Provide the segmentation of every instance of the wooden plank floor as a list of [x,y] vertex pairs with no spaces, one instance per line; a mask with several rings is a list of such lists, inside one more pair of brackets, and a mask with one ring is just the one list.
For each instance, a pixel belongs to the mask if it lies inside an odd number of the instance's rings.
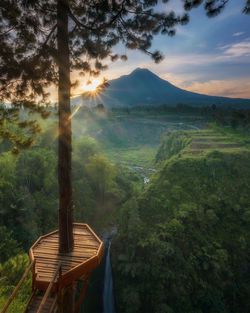
[[59,237],[58,232],[52,234],[47,237],[41,239],[36,246],[32,248],[32,249],[36,262],[35,266],[37,274],[36,280],[49,282],[52,279],[60,261],[62,268],[62,274],[63,274],[94,256],[97,255],[100,244],[93,234],[89,230],[88,228],[81,225],[74,225],[73,234],[74,232],[74,248],[72,252],[65,254],[59,252]]

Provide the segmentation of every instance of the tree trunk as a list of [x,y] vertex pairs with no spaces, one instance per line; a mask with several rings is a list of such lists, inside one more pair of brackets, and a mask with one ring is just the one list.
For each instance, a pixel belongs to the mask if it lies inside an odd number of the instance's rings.
[[[62,253],[67,253],[73,250],[74,243],[73,240],[73,209],[72,186],[72,166],[71,162],[72,144],[70,97],[70,87],[71,89],[70,74],[69,45],[68,24],[68,14],[69,0],[58,0],[57,5],[57,36],[58,58],[59,80],[58,92],[59,122],[58,162],[59,203],[59,251]],[[65,291],[63,297],[63,312],[68,313],[74,313],[74,308],[75,289],[72,283]]]
[[58,93],[59,111],[59,136],[58,159],[58,171],[59,193],[59,247],[61,253],[66,253],[72,251],[73,247],[73,210],[72,187],[72,178],[71,157],[72,147],[71,120],[70,116],[71,112],[70,107],[70,89],[71,85],[70,80],[69,42],[68,27],[68,12],[69,0],[58,0],[57,9],[57,26],[58,24],[57,33],[58,55],[59,79]]

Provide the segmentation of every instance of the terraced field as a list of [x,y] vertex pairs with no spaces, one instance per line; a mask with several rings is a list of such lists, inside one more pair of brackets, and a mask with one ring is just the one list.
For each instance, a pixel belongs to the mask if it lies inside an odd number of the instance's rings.
[[191,138],[191,141],[189,145],[182,154],[193,156],[199,156],[204,155],[210,152],[215,150],[225,152],[239,152],[250,151],[250,144],[244,140],[239,138],[235,138],[222,133],[217,132],[213,130],[206,129],[199,131],[189,131],[188,134]]

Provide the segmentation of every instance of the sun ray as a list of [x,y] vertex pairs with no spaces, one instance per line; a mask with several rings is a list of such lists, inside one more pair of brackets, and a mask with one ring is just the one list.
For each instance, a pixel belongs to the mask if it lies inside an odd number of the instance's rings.
[[73,117],[79,110],[81,106],[82,105],[77,106],[76,108],[69,117],[68,120],[69,118],[69,120],[73,118]]

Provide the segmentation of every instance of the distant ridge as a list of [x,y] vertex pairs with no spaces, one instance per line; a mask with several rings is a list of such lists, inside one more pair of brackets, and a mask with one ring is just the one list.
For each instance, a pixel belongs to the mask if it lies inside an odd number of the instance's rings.
[[[113,80],[109,80],[110,87],[102,93],[101,98],[103,100],[98,99],[97,101],[102,103],[109,108],[118,107],[149,106],[159,106],[165,104],[173,106],[179,103],[183,103],[195,106],[206,106],[214,104],[221,106],[229,106],[241,108],[250,108],[250,99],[220,97],[204,95],[184,90],[173,85],[167,81],[162,79],[147,69],[137,68],[128,75],[125,75]],[[71,100],[73,104],[78,104],[93,105],[95,101],[83,101],[81,97],[77,97]]]

